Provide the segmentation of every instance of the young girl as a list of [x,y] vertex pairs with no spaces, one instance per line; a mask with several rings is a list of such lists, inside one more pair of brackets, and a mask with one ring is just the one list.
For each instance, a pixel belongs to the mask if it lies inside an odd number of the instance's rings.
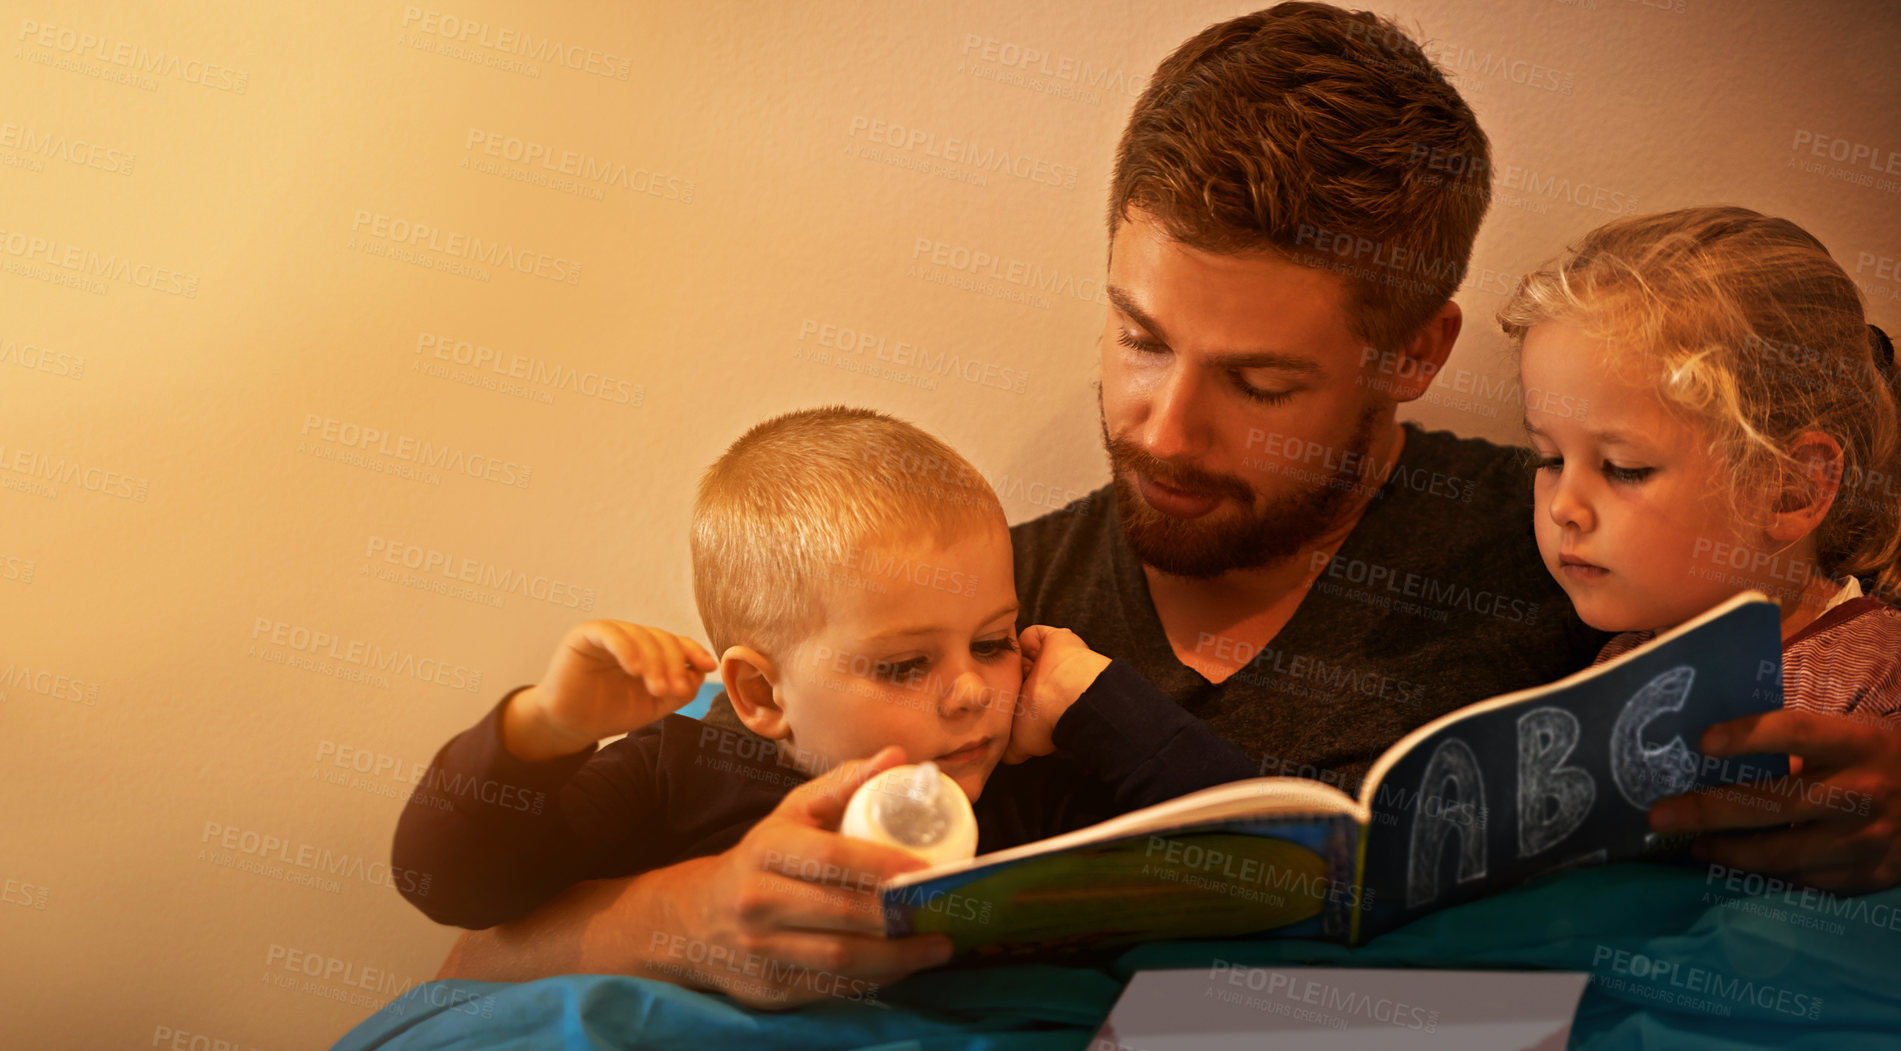
[[1585,622],[1617,633],[1598,661],[1616,656],[1745,589],[1760,589],[1782,605],[1785,707],[1866,717],[1901,718],[1901,612],[1890,604],[1901,592],[1901,451],[1892,346],[1864,317],[1858,289],[1817,240],[1793,223],[1736,207],[1700,207],[1626,219],[1599,227],[1557,260],[1526,276],[1497,318],[1520,353],[1527,431],[1538,458],[1534,519],[1541,554]]

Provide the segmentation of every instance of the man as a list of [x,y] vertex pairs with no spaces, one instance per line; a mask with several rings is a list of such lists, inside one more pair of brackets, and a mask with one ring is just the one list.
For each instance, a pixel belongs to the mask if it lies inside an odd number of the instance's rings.
[[[1387,20],[1297,2],[1209,27],[1163,61],[1119,144],[1110,205],[1110,307],[1102,339],[1102,417],[1112,485],[1072,507],[1013,529],[1022,623],[1059,623],[1139,671],[1261,762],[1261,772],[1317,777],[1351,788],[1377,753],[1431,717],[1488,695],[1548,681],[1588,664],[1602,639],[1580,623],[1539,562],[1531,531],[1530,481],[1507,449],[1396,425],[1395,406],[1425,393],[1462,327],[1455,291],[1489,198],[1489,148],[1468,107],[1413,43]],[[948,958],[943,938],[885,939],[871,881],[899,872],[896,856],[833,834],[849,793],[876,768],[854,762],[796,789],[733,850],[633,876],[581,884],[524,920],[463,936],[442,974],[505,981],[573,971],[627,973],[719,989],[756,1006],[785,1006],[826,995],[809,974],[886,982]],[[1856,844],[1873,878],[1894,882],[1901,753],[1886,734],[1872,750],[1792,712],[1734,723],[1719,755],[1754,750],[1812,751],[1881,802],[1836,838]],[[1659,827],[1745,827],[1843,815],[1757,807],[1735,792],[1726,800],[1683,798],[1658,804]],[[1714,860],[1791,872],[1800,864],[1778,832],[1725,843]],[[760,966],[691,966],[700,960],[761,961]]]
[[[1489,145],[1468,106],[1411,42],[1386,23],[1320,5],[1288,4],[1206,29],[1163,62],[1121,136],[1110,194],[1109,308],[1101,341],[1103,431],[1113,483],[1076,507],[1018,526],[1014,534],[1023,622],[1069,626],[1102,652],[1126,661],[1257,759],[1263,774],[1290,773],[1336,782],[1349,790],[1384,748],[1429,719],[1490,695],[1550,681],[1588,664],[1604,640],[1579,622],[1539,559],[1530,523],[1530,476],[1514,450],[1398,426],[1395,406],[1424,394],[1462,327],[1456,291],[1489,199]],[[1468,175],[1450,182],[1429,176],[1454,166]]]

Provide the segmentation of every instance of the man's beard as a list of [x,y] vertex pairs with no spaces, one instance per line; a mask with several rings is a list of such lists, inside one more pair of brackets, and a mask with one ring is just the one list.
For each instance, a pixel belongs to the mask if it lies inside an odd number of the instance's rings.
[[[1113,489],[1125,539],[1140,561],[1170,575],[1200,579],[1215,577],[1230,570],[1256,568],[1284,561],[1334,526],[1343,504],[1357,490],[1379,412],[1371,403],[1363,409],[1330,474],[1315,478],[1296,462],[1286,466],[1294,486],[1257,511],[1254,487],[1236,476],[1214,474],[1156,459],[1128,440],[1110,437],[1103,415],[1103,442],[1111,460]],[[1241,506],[1243,515],[1208,522],[1221,512],[1220,506],[1202,518],[1187,520],[1167,516],[1147,503],[1128,474],[1133,471],[1169,488],[1197,496],[1217,496]]]

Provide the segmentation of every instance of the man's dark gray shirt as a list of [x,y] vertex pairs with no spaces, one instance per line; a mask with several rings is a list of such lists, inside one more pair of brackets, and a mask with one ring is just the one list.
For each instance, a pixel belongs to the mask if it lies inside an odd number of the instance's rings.
[[1110,488],[1012,529],[1021,628],[1038,622],[1072,629],[1095,650],[1124,662],[1259,763],[1261,774],[1315,777],[1353,790],[1374,759],[1406,733],[1435,717],[1486,697],[1545,683],[1589,665],[1608,636],[1584,625],[1541,562],[1532,530],[1531,474],[1518,450],[1409,425],[1397,465],[1285,626],[1269,641],[1215,637],[1196,640],[1211,656],[1253,660],[1217,685],[1179,661],[1159,621],[1142,568],[1124,539]]

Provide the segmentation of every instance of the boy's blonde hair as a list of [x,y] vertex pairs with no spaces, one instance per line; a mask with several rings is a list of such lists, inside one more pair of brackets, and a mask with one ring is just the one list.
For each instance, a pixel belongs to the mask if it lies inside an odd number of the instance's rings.
[[1531,326],[1547,320],[1572,324],[1620,352],[1612,364],[1639,382],[1654,382],[1667,405],[1701,426],[1710,437],[1710,452],[1731,468],[1737,505],[1801,473],[1786,450],[1803,432],[1820,431],[1833,437],[1843,449],[1842,487],[1816,534],[1819,568],[1832,577],[1847,574],[1875,578],[1877,591],[1892,600],[1901,590],[1901,504],[1893,489],[1901,462],[1901,433],[1892,361],[1880,361],[1858,288],[1817,239],[1793,223],[1737,206],[1691,208],[1618,220],[1592,231],[1559,258],[1526,275],[1496,318],[1518,349]]
[[699,483],[691,530],[691,557],[697,605],[715,655],[738,643],[781,657],[822,627],[830,588],[861,566],[862,548],[929,538],[943,544],[985,525],[1006,526],[1002,505],[980,473],[949,446],[909,423],[870,409],[830,407],[790,412],[757,425],[740,437],[707,471]]

